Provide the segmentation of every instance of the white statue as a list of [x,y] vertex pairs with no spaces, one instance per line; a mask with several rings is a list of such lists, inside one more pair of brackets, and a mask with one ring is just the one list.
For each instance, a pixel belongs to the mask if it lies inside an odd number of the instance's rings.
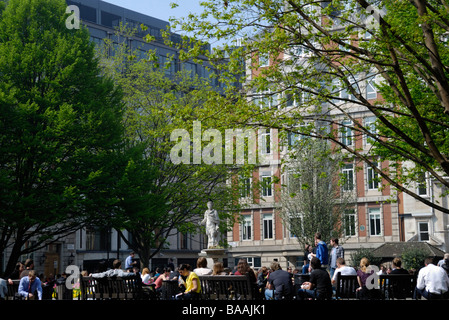
[[206,234],[208,238],[208,248],[212,248],[217,246],[218,244],[218,239],[219,221],[218,212],[214,209],[212,209],[212,202],[208,201],[207,205],[208,209],[206,210],[204,214],[204,218],[201,222],[201,225],[205,225],[206,227]]

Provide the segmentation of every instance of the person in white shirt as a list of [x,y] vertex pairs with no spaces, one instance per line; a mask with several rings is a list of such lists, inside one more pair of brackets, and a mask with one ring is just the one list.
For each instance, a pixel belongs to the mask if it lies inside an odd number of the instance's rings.
[[213,270],[207,267],[207,261],[205,257],[199,257],[197,261],[197,268],[192,271],[199,276],[204,275],[211,275]]
[[425,267],[421,269],[418,274],[417,282],[414,294],[414,299],[420,299],[421,296],[427,299],[441,299],[449,290],[449,278],[443,268],[434,265],[431,258],[427,258],[425,261]]
[[337,267],[332,278],[331,283],[334,285],[336,282],[336,278],[338,273],[341,273],[341,275],[357,275],[356,271],[354,268],[346,266],[344,258],[340,257],[336,259],[336,263]]

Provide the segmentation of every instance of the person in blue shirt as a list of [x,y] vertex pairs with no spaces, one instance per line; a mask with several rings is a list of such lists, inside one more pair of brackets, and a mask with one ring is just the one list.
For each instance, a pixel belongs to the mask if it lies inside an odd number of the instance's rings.
[[34,270],[30,270],[28,274],[28,276],[22,277],[19,283],[19,286],[18,291],[19,295],[27,299],[32,300],[36,298],[35,294],[37,291],[37,294],[38,300],[42,300],[42,292],[43,294],[42,285],[40,280],[36,275],[36,274]]
[[135,253],[133,252],[132,251],[126,259],[125,262],[125,269],[128,271],[132,271],[133,267],[137,265],[137,263],[134,259]]
[[325,242],[321,240],[321,233],[317,232],[315,235],[316,254],[311,254],[314,256],[318,258],[321,262],[321,266],[322,268],[326,268],[328,264],[329,259],[328,248]]

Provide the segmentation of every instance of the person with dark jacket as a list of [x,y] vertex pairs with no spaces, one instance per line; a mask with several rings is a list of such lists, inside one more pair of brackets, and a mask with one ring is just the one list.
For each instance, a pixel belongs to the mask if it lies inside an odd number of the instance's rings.
[[290,298],[293,292],[293,286],[290,274],[286,271],[282,270],[278,262],[274,261],[271,265],[271,271],[267,279],[267,287],[265,291],[265,298],[268,300],[278,300],[287,298]]
[[322,263],[317,257],[313,257],[310,262],[312,270],[309,281],[302,284],[301,289],[298,290],[298,299],[302,300],[310,298],[320,300],[326,300],[331,299],[332,295],[332,287],[331,280],[329,274],[326,270],[321,268]]

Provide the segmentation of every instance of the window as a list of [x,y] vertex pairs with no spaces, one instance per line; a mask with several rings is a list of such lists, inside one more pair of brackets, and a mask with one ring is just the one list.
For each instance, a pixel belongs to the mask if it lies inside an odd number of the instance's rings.
[[343,191],[350,191],[354,190],[354,171],[353,164],[346,164],[343,168],[342,172],[344,181],[343,182]]
[[[376,133],[376,129],[375,125],[376,117],[372,116],[373,117],[366,117],[364,120],[364,127],[369,133],[374,134]],[[373,139],[369,136],[366,134],[364,136],[364,143],[365,145],[370,144],[373,142]]]
[[301,139],[301,135],[299,133],[289,132],[288,135],[288,145],[290,146],[294,146],[298,144]]
[[312,55],[312,51],[305,45],[295,45],[290,47],[288,52],[290,56],[297,58],[302,58],[309,57]]
[[278,97],[279,95],[269,90],[261,92],[260,92],[255,95],[255,104],[259,106],[261,108],[274,108],[278,107],[278,102],[279,104]]
[[259,67],[265,67],[269,66],[269,55],[266,53],[260,53],[259,51]]
[[353,209],[349,210],[345,210],[344,214],[343,221],[344,232],[345,236],[355,236],[356,234],[356,216],[355,211],[356,210]]
[[339,103],[343,103],[344,101],[339,100],[342,99],[348,99],[348,93],[346,89],[347,88],[344,88],[338,79],[332,81],[333,89],[332,87],[333,94],[336,98],[335,100],[334,98],[334,103],[338,104]]
[[169,76],[175,73],[175,65],[173,61],[168,57],[166,56],[160,55],[158,56],[159,62],[159,68],[164,71],[165,75]]
[[119,26],[122,18],[119,16],[103,11],[101,11],[101,24],[107,27],[114,28]]
[[427,184],[428,178],[427,179],[428,174],[424,173],[422,173],[421,175],[420,173],[417,183],[417,191],[418,195],[423,196],[427,196],[429,195],[428,192]]
[[235,266],[237,266],[240,259],[245,259],[248,263],[248,265],[252,268],[256,269],[261,268],[261,258],[259,257],[247,257],[245,258],[235,258]]
[[178,234],[179,240],[179,249],[189,249],[189,235],[186,233],[180,233]]
[[[367,184],[368,190],[373,190],[378,189],[379,185],[379,179],[378,174],[375,170],[375,169],[370,166],[367,165]],[[372,163],[377,167],[378,167],[377,161]]]
[[381,221],[380,208],[369,208],[368,211],[369,215],[370,231],[370,235],[372,236],[376,236],[381,235]]
[[352,130],[350,127],[352,123],[350,120],[346,120],[341,123],[341,143],[347,146],[353,145],[352,144]]
[[266,214],[264,215],[263,216],[263,238],[266,239],[273,239],[273,215],[271,214]]
[[193,78],[197,73],[197,66],[193,63],[188,62],[184,62],[182,65],[182,70],[186,72],[189,76]]
[[244,240],[251,240],[252,238],[252,230],[251,215],[245,215],[244,217],[243,215],[242,228],[242,235],[241,239]]
[[366,99],[368,100],[377,98],[377,91],[375,85],[375,76],[371,75],[369,75],[367,76],[366,85]]
[[262,131],[261,138],[261,148],[262,154],[270,154],[271,152],[271,130],[269,129],[265,129]]
[[341,51],[348,52],[350,51],[350,47],[351,43],[350,40],[346,39],[341,39],[342,43],[343,44],[339,44],[339,48]]
[[109,229],[102,229],[95,227],[89,227],[87,228],[86,229],[86,250],[97,251],[103,251],[111,248],[110,247],[111,242],[110,240],[111,234]]
[[272,177],[269,175],[262,175],[261,179],[262,195],[262,196],[267,197],[272,196]]
[[251,193],[251,178],[241,177],[240,176],[239,183],[240,198],[245,198],[250,197]]
[[429,239],[429,227],[428,222],[420,222],[418,223],[418,227],[419,237],[420,241],[428,241]]

